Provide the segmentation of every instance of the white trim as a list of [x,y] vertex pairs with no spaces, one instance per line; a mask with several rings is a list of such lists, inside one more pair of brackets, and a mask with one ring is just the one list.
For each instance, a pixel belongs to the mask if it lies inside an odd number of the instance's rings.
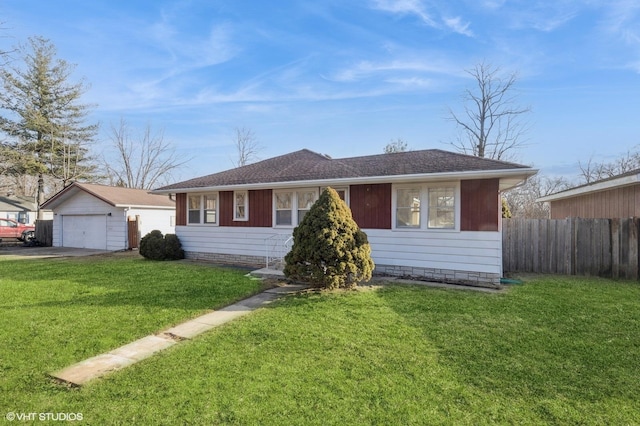
[[[186,226],[219,226],[220,210],[219,193],[215,191],[211,192],[193,193],[187,194],[185,206],[186,210]],[[204,196],[215,196],[216,201],[215,218],[215,222],[205,222],[205,218],[206,212]],[[192,209],[189,208],[189,198],[193,196],[194,197],[200,197],[199,210],[199,222],[190,222],[189,214]]]
[[[249,194],[248,190],[234,190],[233,193],[233,221],[249,221]],[[240,194],[244,194],[244,217],[238,217],[237,214],[238,210],[237,197]]]
[[[293,228],[298,226],[298,214],[299,210],[298,201],[298,194],[301,192],[313,192],[315,196],[315,201],[317,201],[319,197],[319,187],[301,187],[297,188],[289,188],[274,190],[272,192],[272,211],[273,213],[272,228]],[[276,194],[291,193],[291,225],[280,225],[276,223],[277,219],[277,209]]]
[[[461,212],[461,204],[460,181],[451,181],[447,182],[415,182],[412,184],[392,184],[392,201],[391,210],[392,230],[399,232],[414,232],[419,230],[431,233],[445,232],[460,232]],[[454,219],[455,223],[453,228],[431,228],[428,226],[429,202],[429,188],[454,188]],[[412,188],[419,188],[420,192],[420,227],[397,227],[397,191],[401,189],[409,189]]]
[[494,170],[459,172],[431,173],[400,175],[343,178],[335,179],[325,179],[258,183],[186,188],[158,189],[150,192],[157,194],[182,193],[215,191],[224,190],[236,190],[282,189],[306,187],[324,187],[329,186],[333,187],[350,185],[382,183],[406,183],[419,181],[424,182],[441,182],[476,179],[505,178],[517,178],[523,180],[538,173],[538,169],[518,169]]
[[148,209],[169,210],[175,210],[175,205],[173,206],[163,206],[145,205],[141,205],[121,204],[116,204],[113,206],[118,208],[133,209]]
[[583,195],[595,192],[636,184],[640,182],[640,174],[634,174],[636,175],[621,177],[616,179],[612,179],[587,185],[538,198],[536,202],[546,202],[559,200]]

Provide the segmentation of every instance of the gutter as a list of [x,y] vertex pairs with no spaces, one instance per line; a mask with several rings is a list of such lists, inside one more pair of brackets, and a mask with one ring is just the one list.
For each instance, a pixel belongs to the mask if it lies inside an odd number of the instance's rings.
[[607,180],[586,185],[549,195],[536,199],[537,202],[546,202],[559,200],[583,195],[595,192],[632,185],[635,184],[640,183],[640,174],[622,177],[620,178]]
[[525,179],[537,173],[538,169],[524,168],[517,169],[495,170],[485,171],[452,172],[421,174],[379,176],[326,179],[303,180],[276,182],[265,182],[245,184],[222,185],[201,187],[162,189],[157,189],[150,192],[156,194],[172,194],[180,192],[201,192],[225,190],[251,190],[281,188],[298,188],[308,186],[344,186],[354,184],[381,183],[402,183],[420,181],[432,182],[458,180],[519,177]]

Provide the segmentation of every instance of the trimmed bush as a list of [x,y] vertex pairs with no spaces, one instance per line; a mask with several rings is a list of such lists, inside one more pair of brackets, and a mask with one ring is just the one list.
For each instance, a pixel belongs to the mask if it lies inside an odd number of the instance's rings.
[[175,260],[184,258],[184,252],[181,247],[181,244],[178,238],[175,234],[168,234],[165,236],[158,230],[153,230],[141,239],[139,251],[142,256],[151,260]]
[[174,234],[166,234],[164,238],[165,242],[165,260],[178,260],[184,258],[184,251],[182,248],[181,243],[178,237]]
[[300,224],[293,231],[293,247],[285,257],[286,264],[284,270],[285,276],[292,279],[306,282],[316,287],[331,289],[355,287],[359,281],[369,281],[374,267],[371,257],[371,251],[366,234],[361,230],[353,219],[349,208],[339,197],[335,189],[327,188],[305,216]]

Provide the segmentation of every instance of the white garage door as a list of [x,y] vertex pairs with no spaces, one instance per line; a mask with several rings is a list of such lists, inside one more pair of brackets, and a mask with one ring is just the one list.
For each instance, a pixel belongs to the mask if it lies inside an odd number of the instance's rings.
[[83,215],[81,216],[63,216],[62,243],[63,247],[87,248],[96,249],[106,249],[107,245],[106,224],[106,216],[102,215]]

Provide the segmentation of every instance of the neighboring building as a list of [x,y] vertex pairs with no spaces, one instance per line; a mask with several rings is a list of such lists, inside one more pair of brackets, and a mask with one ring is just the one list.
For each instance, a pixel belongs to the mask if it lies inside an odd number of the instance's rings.
[[36,204],[33,199],[9,194],[5,196],[0,196],[0,218],[11,219],[26,225],[33,225],[37,217],[37,213]]
[[265,255],[273,241],[285,240],[319,196],[323,188],[331,185],[350,206],[355,221],[368,234],[377,273],[483,285],[497,285],[502,273],[501,210],[500,191],[513,187],[538,171],[525,166],[437,150],[428,150],[336,159],[307,150],[295,152],[241,167],[159,188],[153,192],[160,194],[176,194],[176,231],[189,258],[259,266],[265,264]]
[[590,218],[615,218],[640,217],[640,168],[632,171],[609,178],[582,185],[547,196],[539,198],[537,202],[548,202],[550,206],[550,219],[562,219],[571,217]]
[[[175,202],[168,197],[149,193],[145,190],[116,187],[76,182],[65,188],[44,203],[41,207],[53,210],[53,247],[71,247],[100,249],[114,251],[137,247],[136,242],[150,231],[157,229],[164,233],[174,233],[175,211]],[[129,222],[137,222],[137,235],[129,235]]]

